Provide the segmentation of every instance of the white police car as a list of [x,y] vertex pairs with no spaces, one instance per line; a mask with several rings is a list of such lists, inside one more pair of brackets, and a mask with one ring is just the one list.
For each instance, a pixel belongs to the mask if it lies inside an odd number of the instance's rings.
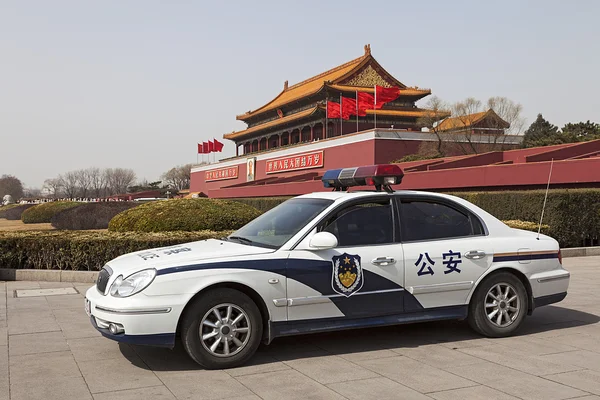
[[[127,343],[173,347],[178,334],[191,358],[207,368],[226,368],[242,364],[253,355],[262,340],[268,343],[277,337],[307,333],[445,319],[467,319],[475,330],[489,337],[510,336],[536,307],[560,301],[566,296],[570,273],[562,268],[558,242],[550,237],[510,228],[488,213],[464,200],[448,195],[410,191],[392,192],[389,185],[401,183],[402,172],[397,165],[380,165],[329,171],[322,177],[326,187],[332,187],[335,191],[309,194],[288,200],[222,240],[208,240],[124,255],[109,262],[100,272],[96,286],[86,292],[86,308],[93,324],[105,337]],[[377,191],[347,193],[339,189],[375,184]]]

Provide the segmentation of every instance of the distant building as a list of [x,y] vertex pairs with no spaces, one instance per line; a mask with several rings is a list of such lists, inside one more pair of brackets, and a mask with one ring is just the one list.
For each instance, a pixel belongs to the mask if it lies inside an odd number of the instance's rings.
[[436,128],[438,132],[489,135],[504,135],[506,129],[510,128],[510,124],[499,116],[490,108],[488,111],[460,116],[446,118],[438,124]]

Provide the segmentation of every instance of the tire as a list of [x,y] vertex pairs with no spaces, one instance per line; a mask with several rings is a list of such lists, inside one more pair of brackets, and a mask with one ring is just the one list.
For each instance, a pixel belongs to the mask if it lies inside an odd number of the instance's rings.
[[[480,334],[489,337],[505,337],[514,334],[521,325],[527,313],[529,299],[523,283],[514,274],[507,272],[498,272],[486,277],[479,285],[470,302],[468,320],[471,327]],[[509,295],[505,298],[506,288],[509,288]],[[506,301],[514,298],[511,302]]]
[[[191,358],[206,369],[223,369],[230,368],[244,364],[253,356],[261,342],[263,327],[261,314],[257,306],[250,297],[234,289],[224,288],[209,291],[195,299],[186,311],[181,323],[181,336],[184,347]],[[220,322],[216,315],[215,308],[221,317]],[[226,319],[228,311],[232,317]],[[236,319],[240,320],[234,325]],[[204,339],[201,338],[201,331]]]

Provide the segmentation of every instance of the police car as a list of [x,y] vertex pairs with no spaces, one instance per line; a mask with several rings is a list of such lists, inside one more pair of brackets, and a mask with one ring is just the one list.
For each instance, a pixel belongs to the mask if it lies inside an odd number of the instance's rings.
[[[560,301],[566,296],[570,275],[561,265],[561,255],[557,241],[547,236],[510,228],[487,212],[460,198],[441,194],[411,191],[393,191],[390,186],[401,183],[403,173],[397,165],[377,165],[327,171],[321,179],[332,191],[303,195],[289,200],[252,221],[228,237],[126,254],[107,263],[100,272],[96,286],[87,290],[85,302],[92,323],[105,337],[126,343],[173,347],[178,335],[191,358],[206,368],[226,368],[240,365],[249,360],[261,342],[269,343],[278,337],[308,333],[448,319],[467,319],[474,330],[490,338],[512,335],[535,308]],[[346,192],[350,186],[375,186],[375,191]]]

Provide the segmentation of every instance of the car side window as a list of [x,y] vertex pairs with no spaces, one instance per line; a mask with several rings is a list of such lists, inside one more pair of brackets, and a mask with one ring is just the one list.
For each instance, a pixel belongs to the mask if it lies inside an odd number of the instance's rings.
[[403,241],[413,241],[439,239],[477,235],[482,234],[482,228],[479,221],[474,221],[471,216],[448,205],[432,201],[416,200],[411,200],[403,199],[401,202],[401,228]]
[[370,202],[351,205],[337,212],[325,221],[320,230],[331,233],[337,237],[339,247],[373,245],[391,243],[394,241],[393,229],[393,219],[391,203],[389,200],[378,202]]

